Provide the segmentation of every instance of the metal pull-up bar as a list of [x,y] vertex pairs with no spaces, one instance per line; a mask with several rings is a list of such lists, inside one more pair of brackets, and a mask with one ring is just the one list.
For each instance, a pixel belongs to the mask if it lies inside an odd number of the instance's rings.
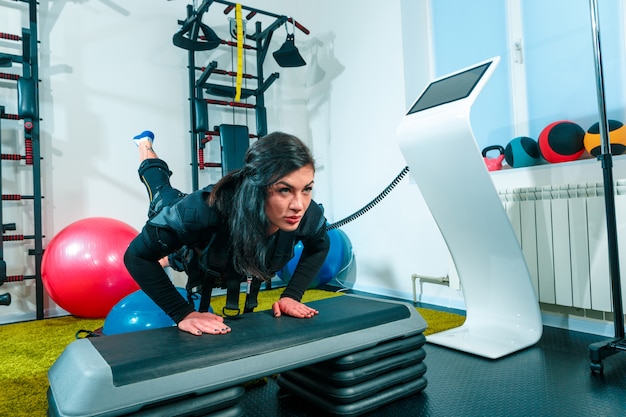
[[247,108],[251,109],[256,107],[254,104],[246,103],[231,101],[220,100],[210,99],[205,99],[205,102],[209,104],[227,106],[235,107],[240,108]]
[[29,200],[33,200],[35,197],[32,195],[9,194],[2,194],[1,196],[1,200],[4,201],[12,201]]
[[[255,16],[256,14],[260,14],[278,19],[284,19],[288,22],[293,24],[300,30],[307,35],[311,33],[309,30],[301,24],[290,17],[288,19],[284,16],[262,10],[247,6],[243,5],[242,4],[241,8],[249,12],[246,16],[248,20]],[[198,13],[205,13],[213,2],[222,4],[227,6],[224,10],[225,15],[229,14],[236,6],[236,3],[231,2],[222,0],[205,0],[198,8]]]
[[16,81],[21,77],[17,74],[5,73],[3,72],[1,73],[0,74],[0,79],[12,80]]
[[3,235],[2,238],[3,241],[15,241],[32,240],[36,239],[36,235],[28,235],[18,234],[16,235]]
[[2,32],[0,32],[0,39],[4,39],[14,41],[21,41],[22,39],[22,37],[18,35]]

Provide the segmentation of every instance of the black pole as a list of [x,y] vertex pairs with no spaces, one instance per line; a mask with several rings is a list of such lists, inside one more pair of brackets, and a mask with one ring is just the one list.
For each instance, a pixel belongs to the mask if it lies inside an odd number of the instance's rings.
[[[3,243],[3,239],[0,239],[0,286],[3,285],[6,279],[6,262],[4,259]],[[0,295],[0,305],[10,305],[11,299],[9,293],[5,293]],[[2,137],[1,118],[4,114],[4,106],[0,106],[0,144],[2,143],[1,139]],[[3,207],[1,207],[1,201],[0,203],[0,225],[3,225]],[[2,178],[2,165],[0,162],[0,179]],[[0,195],[2,191],[2,181],[0,180]],[[4,233],[4,227],[2,227],[3,231]]]
[[[24,65],[24,75],[31,78],[35,87],[34,95],[30,99],[35,101],[35,111],[31,121],[32,127],[29,133],[32,141],[33,161],[33,215],[34,233],[35,237],[34,242],[34,250],[31,252],[34,256],[35,261],[36,293],[36,318],[39,320],[44,318],[44,290],[41,267],[44,249],[43,244],[42,203],[41,174],[41,153],[40,130],[39,89],[38,34],[38,4],[37,0],[29,0],[29,61],[28,65]],[[26,126],[27,119],[24,120]]]
[[594,54],[599,120],[599,128],[601,140],[601,153],[598,157],[603,169],[603,174],[607,228],[609,271],[611,281],[615,337],[604,342],[594,343],[590,347],[591,370],[603,372],[602,359],[620,350],[626,350],[623,343],[624,333],[624,320],[622,300],[616,217],[615,212],[614,184],[612,171],[613,167],[606,110],[601,50],[598,4],[596,0],[590,0],[590,9]]
[[[264,93],[263,91],[259,91],[256,96],[256,131],[258,138],[267,135],[267,114],[265,104]],[[266,50],[267,50],[267,42],[264,46],[263,41],[260,35],[262,32],[260,22],[256,22],[256,39],[257,53],[256,57],[257,61],[257,80],[259,87],[264,81],[264,77],[263,68]]]
[[[195,53],[192,49],[188,51],[188,78],[189,100],[190,140],[191,177],[192,181],[192,191],[195,191],[199,189],[199,178],[198,171],[199,167],[198,158],[198,134],[195,127],[196,125],[196,95],[197,91],[195,79]],[[192,5],[187,5],[187,19],[191,18],[195,12]]]

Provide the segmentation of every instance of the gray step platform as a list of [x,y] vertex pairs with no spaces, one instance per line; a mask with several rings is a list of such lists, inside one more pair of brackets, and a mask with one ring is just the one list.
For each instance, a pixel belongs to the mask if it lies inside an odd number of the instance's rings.
[[356,417],[373,411],[387,404],[418,393],[424,390],[428,384],[424,375],[426,368],[423,362],[399,371],[395,371],[380,377],[378,381],[371,380],[348,388],[327,387],[325,391],[315,381],[309,380],[302,374],[295,373],[281,374],[277,381],[280,387],[291,392],[311,405],[314,411],[312,415],[324,415],[340,417]]
[[362,367],[344,371],[336,371],[314,365],[287,372],[302,373],[309,375],[312,380],[316,380],[320,384],[328,384],[340,387],[344,387],[353,386],[362,382],[374,379],[393,370],[401,369],[414,364],[422,362],[425,356],[425,350],[418,348],[414,351],[408,352],[382,359],[374,363]]
[[420,335],[383,342],[375,347],[317,364],[283,372],[277,380],[280,387],[307,402],[324,414],[345,417],[355,417],[371,411],[391,402],[422,391],[428,384],[425,377],[426,365],[422,362],[427,354],[422,347],[425,341],[424,335]]
[[382,359],[400,354],[417,350],[425,344],[427,338],[421,333],[416,335],[388,342],[381,343],[374,348],[364,350],[316,364],[315,368],[320,369],[328,369],[336,371],[343,371],[357,368],[380,361]]
[[[407,303],[374,299],[351,295],[346,295],[307,303],[321,312],[312,319],[299,319],[288,317],[274,318],[270,311],[247,314],[226,320],[233,331],[226,335],[197,337],[180,331],[175,327],[75,340],[67,347],[49,370],[48,415],[52,417],[100,417],[138,415],[163,406],[174,404],[186,410],[189,401],[195,401],[209,394],[218,395],[248,381],[374,348],[387,342],[420,335],[428,325],[413,306]],[[190,411],[185,411],[176,415],[192,415]]]

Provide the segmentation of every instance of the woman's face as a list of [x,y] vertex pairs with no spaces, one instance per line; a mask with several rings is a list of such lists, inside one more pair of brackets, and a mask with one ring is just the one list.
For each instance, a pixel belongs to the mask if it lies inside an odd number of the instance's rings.
[[297,229],[304,214],[310,205],[314,181],[314,170],[312,166],[307,165],[288,174],[269,187],[269,191],[265,206],[265,211],[269,224],[268,234],[272,234],[279,230],[288,231],[292,231]]

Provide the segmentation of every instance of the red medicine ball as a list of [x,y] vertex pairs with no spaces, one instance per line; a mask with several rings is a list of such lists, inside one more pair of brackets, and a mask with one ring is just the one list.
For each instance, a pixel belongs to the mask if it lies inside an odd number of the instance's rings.
[[540,151],[544,159],[550,163],[554,163],[572,161],[577,159],[585,152],[584,143],[585,132],[583,128],[574,122],[562,120],[552,123],[543,129],[539,136],[538,142]]

